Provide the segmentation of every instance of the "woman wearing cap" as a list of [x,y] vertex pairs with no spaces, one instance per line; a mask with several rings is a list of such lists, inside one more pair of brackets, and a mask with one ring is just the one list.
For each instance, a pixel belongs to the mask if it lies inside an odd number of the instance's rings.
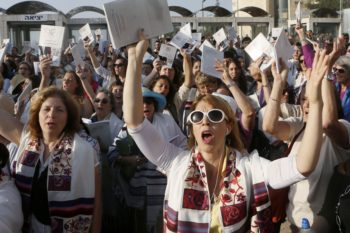
[[23,226],[23,232],[90,232],[99,232],[100,228],[100,183],[99,166],[96,150],[84,139],[77,134],[80,129],[79,118],[79,109],[76,103],[68,93],[54,87],[49,87],[34,96],[31,104],[30,117],[27,127],[5,112],[0,110],[1,123],[0,128],[0,134],[10,141],[16,143],[19,147],[12,165],[16,185],[22,196],[22,206],[25,222]]
[[[317,54],[311,79],[313,87],[310,96],[310,115],[312,124],[306,126],[305,139],[296,157],[290,157],[276,160],[271,162],[259,157],[256,151],[249,155],[241,155],[243,146],[239,136],[237,124],[233,113],[229,106],[222,100],[211,95],[203,95],[194,103],[193,110],[189,117],[191,124],[190,151],[184,150],[164,141],[151,124],[144,117],[142,111],[141,76],[142,58],[148,46],[148,41],[143,40],[134,45],[130,46],[128,51],[129,65],[124,90],[124,118],[130,134],[146,157],[166,172],[168,179],[164,205],[164,228],[166,232],[207,232],[211,230],[215,232],[245,232],[249,229],[254,232],[270,232],[271,223],[269,221],[269,199],[267,193],[267,185],[276,188],[284,187],[303,179],[313,170],[317,162],[322,131],[321,120],[322,101],[320,96],[321,82],[326,71],[326,64],[328,60],[324,52]],[[250,219],[249,213],[251,209],[257,214]],[[286,72],[285,65],[282,72]],[[151,143],[156,140],[157,144]]]

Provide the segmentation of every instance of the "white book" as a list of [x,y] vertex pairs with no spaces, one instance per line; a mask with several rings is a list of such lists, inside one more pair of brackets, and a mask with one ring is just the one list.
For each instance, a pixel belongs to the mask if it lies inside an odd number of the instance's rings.
[[0,61],[3,62],[4,56],[7,50],[8,51],[10,47],[11,46],[10,41],[9,39],[3,39],[0,50]]
[[161,49],[160,47],[159,55],[163,57],[166,57],[167,61],[166,59],[167,65],[168,67],[172,67],[177,50],[178,49],[174,47],[166,44],[161,44]]
[[261,32],[257,37],[255,37],[251,43],[246,46],[245,50],[254,62],[255,61],[259,58],[264,55],[268,55],[272,57],[273,57],[274,53],[273,47],[272,45]]
[[42,25],[41,24],[41,28],[39,40],[39,46],[60,49],[62,48],[64,35],[65,31],[65,27],[60,26]]
[[271,36],[277,38],[279,37],[283,30],[283,27],[279,27],[281,28],[272,28],[272,31]]
[[192,32],[191,25],[192,24],[188,23],[181,28],[180,29],[181,33],[182,32],[191,38],[192,36]]
[[196,42],[190,37],[181,31],[179,31],[172,39],[169,44],[180,50],[182,49],[186,49],[186,53],[191,54],[196,47]]
[[232,40],[234,43],[237,42],[237,35],[234,27],[227,27],[227,38],[228,40]]
[[299,1],[296,8],[295,13],[296,18],[297,22],[301,22],[302,15],[301,6],[301,1]]
[[99,143],[101,151],[108,151],[109,147],[112,143],[110,132],[109,120],[98,121],[96,122],[91,122],[91,120],[82,118],[82,120],[85,124],[89,131],[91,137],[95,138]]
[[201,45],[202,33],[192,33],[192,40],[195,41],[195,45],[197,48]]
[[166,0],[116,0],[112,2],[104,4],[104,9],[111,40],[114,48],[119,48],[139,41],[139,30],[143,29],[146,38],[151,38],[174,31],[170,16],[168,4]]
[[221,61],[224,59],[224,55],[223,52],[221,52],[215,49],[205,46],[204,45],[203,50],[201,66],[201,72],[209,76],[210,76],[222,79],[221,78],[222,74],[223,73],[216,71],[215,67],[216,61]]
[[79,33],[83,41],[89,42],[89,44],[92,44],[94,42],[94,38],[92,32],[88,23],[84,25],[84,26],[79,29]]

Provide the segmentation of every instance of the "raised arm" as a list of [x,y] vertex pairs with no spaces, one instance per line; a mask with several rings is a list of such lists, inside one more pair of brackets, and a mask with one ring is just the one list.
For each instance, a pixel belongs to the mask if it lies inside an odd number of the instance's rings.
[[306,126],[301,145],[298,152],[296,159],[297,168],[299,172],[306,176],[312,172],[316,166],[319,158],[322,141],[322,135],[323,131],[322,126],[322,110],[323,104],[321,94],[322,79],[323,79],[328,70],[329,58],[326,54],[326,50],[320,51],[322,52],[317,51],[315,55],[311,76],[311,78],[307,86],[307,90],[309,103],[309,111],[308,118]]
[[87,78],[87,69],[79,66],[77,66],[76,71],[76,73],[80,79],[82,83],[83,87],[89,98],[92,105],[96,95],[92,87]]
[[224,62],[225,61],[219,62],[219,60],[216,64],[216,70],[223,72],[222,76],[222,80],[228,88],[232,94],[238,106],[242,112],[242,116],[241,121],[243,128],[248,131],[252,130],[254,126],[255,118],[255,111],[248,98],[240,89],[236,83],[230,78],[228,69]]
[[289,140],[290,132],[290,128],[289,124],[283,121],[279,121],[280,110],[280,106],[282,95],[282,93],[288,77],[288,71],[286,65],[282,63],[282,70],[279,74],[277,71],[276,64],[274,61],[271,68],[274,79],[273,86],[270,94],[270,98],[268,99],[266,108],[263,119],[263,123],[262,127],[264,131],[274,136],[279,139],[284,141]]
[[128,128],[132,129],[135,128],[141,124],[144,118],[143,111],[143,100],[141,86],[142,59],[147,49],[149,44],[148,40],[144,39],[140,41],[135,45],[128,46],[128,65],[126,74],[126,78],[124,86],[123,97],[123,106],[124,120]]
[[328,67],[328,72],[327,76],[323,79],[322,88],[322,98],[324,106],[323,105],[322,118],[323,116],[322,122],[323,128],[328,137],[336,144],[343,148],[350,148],[349,141],[349,137],[348,132],[343,124],[338,121],[338,111],[337,107],[335,91],[335,87],[331,79],[326,78],[331,75],[331,71],[332,67],[336,60],[340,55],[345,46],[345,42],[343,38],[339,38],[333,45],[333,51],[329,55],[330,61]]
[[98,69],[100,67],[100,63],[99,63],[95,54],[93,50],[92,45],[87,42],[84,42],[84,47],[85,49],[88,53],[91,60],[92,64],[94,68],[94,69]]
[[14,117],[4,110],[0,108],[0,120],[1,118],[0,127],[0,135],[7,139],[7,140],[16,144],[19,145],[22,131],[23,129],[23,125],[18,119]]
[[52,59],[49,57],[43,56],[40,60],[39,68],[41,73],[41,79],[39,87],[39,91],[40,91],[49,86],[50,81],[51,69]]

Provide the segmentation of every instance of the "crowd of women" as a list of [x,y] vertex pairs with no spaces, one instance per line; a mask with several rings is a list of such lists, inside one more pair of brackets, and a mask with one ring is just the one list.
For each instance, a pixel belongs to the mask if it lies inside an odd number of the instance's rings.
[[[220,80],[200,72],[201,54],[197,48],[191,55],[184,50],[179,51],[172,65],[167,64],[158,54],[160,44],[167,41],[157,40],[153,49],[140,30],[140,41],[117,51],[110,46],[104,53],[100,53],[97,46],[85,42],[86,57],[84,65],[76,65],[68,49],[62,56],[61,67],[53,67],[50,54],[37,57],[29,53],[19,56],[14,48],[12,54],[7,54],[1,66],[0,95],[1,174],[0,181],[0,232],[175,232],[255,232],[278,233],[286,219],[291,232],[298,232],[305,217],[316,232],[350,232],[349,220],[350,176],[350,57],[346,52],[348,42],[344,35],[334,40],[331,49],[309,42],[302,28],[296,27],[297,39],[293,41],[294,53],[288,63],[274,61],[269,69],[259,70],[264,58],[250,62],[239,40],[225,49],[224,60],[211,64],[221,75]],[[104,137],[95,137],[89,125],[106,122],[108,126],[106,131],[108,147],[103,146],[106,142]],[[39,62],[39,75],[34,75],[33,62]],[[146,51],[155,56],[154,60],[144,60]]]

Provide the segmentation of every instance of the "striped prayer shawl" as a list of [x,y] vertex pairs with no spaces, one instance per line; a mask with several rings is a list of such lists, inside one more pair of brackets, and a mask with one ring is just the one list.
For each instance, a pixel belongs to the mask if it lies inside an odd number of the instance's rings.
[[[270,213],[270,203],[267,188],[264,179],[263,173],[258,155],[249,156],[249,161],[245,160],[240,168],[236,168],[236,155],[239,151],[231,151],[227,156],[225,173],[219,196],[220,200],[220,209],[218,218],[223,232],[238,233],[248,232],[250,219],[250,232],[271,232],[272,223]],[[202,156],[199,152],[194,152],[186,162],[185,155],[182,160],[179,160],[179,164],[173,164],[176,168],[173,174],[169,174],[168,181],[173,181],[171,186],[167,188],[164,206],[164,232],[208,233],[210,231],[211,213],[211,205],[205,166]],[[187,168],[180,167],[187,162]]]
[[[68,232],[89,232],[92,222],[92,218],[94,207],[95,183],[95,174],[96,152],[90,144],[76,134],[74,137],[67,136],[63,136],[60,141],[55,147],[49,158],[47,181],[48,203],[51,222],[51,229],[53,233]],[[20,146],[13,165],[15,168],[15,182],[21,194],[22,200],[22,205],[25,221],[23,228],[23,232],[30,232],[31,226],[31,195],[33,180],[35,169],[39,162],[41,154],[44,152],[44,146],[41,140],[32,139],[28,133],[21,140]]]

